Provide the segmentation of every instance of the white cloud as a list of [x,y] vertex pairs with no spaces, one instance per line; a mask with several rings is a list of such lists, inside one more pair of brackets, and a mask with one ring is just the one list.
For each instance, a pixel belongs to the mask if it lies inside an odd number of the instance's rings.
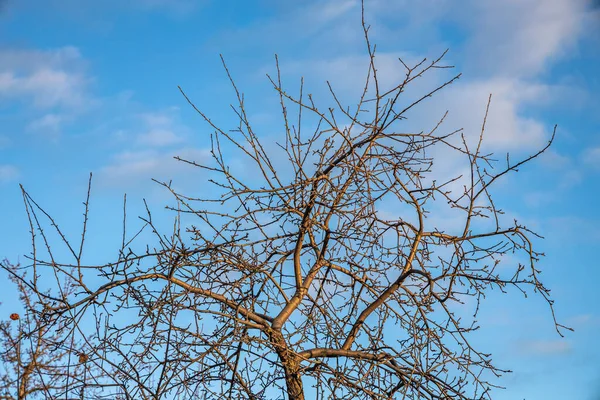
[[318,10],[314,15],[316,17],[325,22],[335,19],[344,15],[351,10],[355,8],[359,5],[359,1],[355,0],[339,0],[335,1],[330,1],[323,4],[317,4],[320,6]]
[[164,112],[146,112],[146,113],[139,114],[139,119],[149,126],[155,127],[156,126],[167,126],[172,124],[173,117]]
[[11,165],[0,165],[0,183],[7,183],[13,181],[18,178],[19,174],[19,171],[15,166]]
[[567,168],[572,167],[572,162],[569,157],[559,153],[551,148],[547,151],[545,153],[543,157],[541,157],[540,162],[544,167],[555,170],[563,170]]
[[[110,131],[110,138],[119,149],[130,149],[135,151],[169,147],[176,145],[182,146],[186,142],[190,135],[190,129],[182,122],[178,107],[170,107],[160,110],[144,112],[135,112],[132,110],[130,114],[126,114],[107,123],[97,131]],[[131,105],[126,105],[122,108],[126,110],[132,109]]]
[[[355,47],[356,43],[362,36],[359,16],[360,0],[308,0],[303,2],[279,2],[276,6],[276,18],[264,18],[250,19],[251,23],[236,29],[220,32],[213,42],[215,49],[222,53],[224,49],[238,48],[242,52],[252,50],[253,58],[257,58],[254,49],[264,50],[271,54],[275,52],[279,54],[292,49],[294,53],[303,52],[326,54],[329,49],[337,50],[349,46]],[[301,48],[293,46],[300,43]],[[306,41],[309,37],[316,40]]]
[[600,170],[600,146],[596,147],[590,148],[583,152],[582,158],[585,165],[595,170]]
[[[529,151],[544,145],[553,127],[530,115],[529,109],[571,103],[573,99],[586,97],[570,84],[550,85],[543,83],[542,75],[552,62],[567,56],[583,33],[590,14],[586,9],[584,0],[523,0],[491,1],[465,0],[458,9],[447,0],[426,0],[414,4],[407,1],[372,0],[366,4],[367,22],[373,25],[372,38],[378,45],[377,61],[383,88],[403,77],[404,71],[397,59],[400,55],[409,65],[423,57],[396,50],[415,48],[415,42],[431,56],[450,41],[442,36],[428,35],[425,43],[419,34],[426,24],[432,31],[441,32],[440,23],[454,22],[452,29],[465,39],[452,44],[448,58],[458,57],[461,70],[467,70],[462,79],[419,107],[405,126],[418,131],[449,109],[450,114],[443,128],[449,131],[463,127],[468,137],[476,138],[479,134],[488,96],[493,95],[484,146],[491,151]],[[244,29],[244,38],[253,37],[252,42],[277,49],[277,41],[287,37],[302,38],[307,42],[302,49],[316,49],[308,53],[300,52],[293,57],[282,58],[281,69],[284,75],[304,75],[306,79],[308,92],[320,91],[324,80],[330,80],[339,93],[356,95],[363,85],[368,61],[363,46],[357,47],[364,40],[360,36],[359,2],[354,1],[308,2],[301,7],[286,6],[276,19]],[[342,39],[330,31],[331,24],[345,32],[350,29],[354,34]],[[425,82],[435,83],[437,78],[416,81],[413,86],[427,88]],[[421,22],[414,24],[410,19],[414,17]],[[260,70],[272,72],[273,67]],[[396,52],[384,52],[388,47]],[[330,46],[335,41],[338,47]]]
[[48,113],[40,118],[35,120],[28,124],[28,129],[34,131],[38,131],[44,133],[48,133],[53,134],[57,133],[60,129],[62,124],[65,120],[64,116],[58,114],[52,113]]
[[[336,57],[288,61],[281,63],[281,70],[284,75],[306,76],[307,82],[307,90],[312,92],[319,87],[328,90],[322,83],[329,81],[336,93],[344,96],[350,93],[359,94],[363,90],[369,66],[369,57],[366,53],[359,55],[347,55]],[[408,53],[395,52],[393,53],[378,53],[376,57],[378,80],[381,91],[385,91],[398,84],[404,79],[406,71],[399,60],[400,57],[407,65],[416,65],[423,57]],[[261,76],[266,72],[272,73],[273,68],[269,66],[261,69]],[[351,100],[355,100],[354,96]]]
[[138,145],[149,147],[164,147],[183,142],[185,137],[175,132],[185,133],[188,129],[178,122],[176,112],[178,108],[172,108],[167,110],[153,113],[149,112],[138,115],[138,118],[144,126],[144,131],[136,135],[136,141]]
[[83,70],[83,60],[77,48],[68,46],[52,50],[24,50],[20,49],[0,50],[0,99],[13,100],[17,99],[43,109],[58,107],[74,110],[84,108],[90,105],[91,100],[86,91],[90,78],[86,76]]
[[[589,0],[507,0],[503,1],[479,0],[463,0],[457,8],[454,2],[447,0],[425,0],[414,2],[404,0],[372,0],[366,3],[367,23],[372,24],[371,38],[383,49],[392,44],[396,49],[399,43],[404,49],[451,47],[451,54],[458,51],[466,60],[464,66],[470,74],[485,76],[531,77],[545,70],[554,61],[568,55],[570,50],[574,50],[578,39],[591,29],[592,24],[598,13],[588,8]],[[356,27],[359,23],[353,15],[352,21]]]
[[587,17],[585,0],[526,0],[480,1],[471,0],[453,16],[461,23],[469,27],[470,39],[467,44],[467,55],[476,69],[483,69],[489,73],[507,76],[529,76],[541,72],[549,65],[548,61],[562,57],[575,44]]
[[571,317],[567,319],[567,326],[574,326],[581,327],[592,324],[597,323],[599,320],[596,315],[594,315],[589,313],[587,314],[579,314]]
[[112,163],[101,169],[98,180],[99,186],[125,188],[129,189],[151,184],[151,179],[156,179],[160,181],[168,181],[173,179],[177,182],[190,177],[189,173],[194,171],[193,167],[174,159],[175,155],[190,161],[203,162],[211,155],[208,150],[192,148],[188,147],[169,152],[161,152],[157,150],[128,151],[117,154],[113,159]]
[[548,97],[550,92],[548,86],[512,79],[493,78],[478,81],[460,82],[445,91],[441,92],[434,102],[439,102],[450,110],[446,127],[450,129],[463,128],[466,136],[474,139],[479,136],[489,95],[493,94],[485,129],[484,146],[491,150],[513,151],[539,148],[549,136],[543,124],[538,120],[526,116],[523,111],[524,107]]
[[154,147],[161,147],[170,145],[182,142],[183,139],[175,134],[173,131],[165,129],[153,129],[139,135],[137,139],[140,144],[149,146]]
[[570,342],[564,339],[558,339],[556,340],[538,340],[521,343],[519,347],[521,351],[529,354],[538,355],[558,355],[571,352],[572,350],[572,346]]
[[[462,127],[469,143],[473,146],[480,132],[489,94],[493,95],[484,138],[484,150],[495,152],[501,166],[506,152],[511,152],[513,161],[523,154],[529,154],[545,145],[550,136],[554,121],[544,121],[530,112],[563,105],[569,106],[585,97],[581,90],[574,88],[571,82],[559,79],[560,84],[546,84],[543,75],[553,62],[568,56],[585,29],[582,24],[587,18],[582,0],[509,0],[505,2],[466,0],[459,9],[446,0],[426,0],[414,4],[404,1],[373,0],[367,4],[367,12],[373,10],[368,20],[374,27],[371,33],[372,42],[378,44],[377,62],[383,88],[403,79],[404,69],[397,59],[400,55],[410,65],[423,56],[404,51],[418,48],[425,49],[430,60],[440,47],[452,42],[448,65],[456,62],[465,73],[460,80],[438,93],[410,112],[409,119],[397,125],[408,132],[431,129],[447,109],[450,113],[439,132],[450,132]],[[364,83],[368,62],[363,47],[346,47],[348,40],[360,45],[360,34],[340,40],[341,45],[328,53],[324,52],[330,42],[339,39],[324,26],[319,28],[319,23],[296,35],[295,28],[299,22],[307,19],[309,5],[293,16],[285,15],[279,20],[255,29],[251,34],[258,36],[256,42],[271,46],[287,34],[270,39],[268,32],[293,32],[292,37],[311,37],[305,49],[319,42],[320,48],[308,55],[301,52],[281,59],[281,68],[285,82],[295,82],[286,75],[305,76],[306,92],[323,94],[324,81],[330,80],[345,104],[352,106]],[[581,180],[581,173],[565,158],[554,153],[549,161],[555,169],[561,164],[566,167],[557,175],[557,191],[572,186]],[[447,149],[440,149],[444,154],[430,154],[436,158],[435,173],[454,177],[465,167],[466,158],[448,154]],[[445,71],[432,71],[431,76],[417,80],[403,96],[404,103],[440,83]],[[428,33],[423,37],[419,33],[426,30],[441,32],[440,21],[458,22],[454,32],[459,34],[458,42]],[[361,30],[355,11],[348,7],[343,21],[338,21],[344,32],[349,25],[355,33]],[[428,222],[452,229],[460,228],[462,218],[450,218],[444,209],[444,219],[435,220],[435,212]],[[539,204],[550,193],[529,193],[526,202]],[[600,166],[600,154],[588,155],[588,163]],[[453,188],[460,192],[464,181],[457,181]],[[417,16],[418,25],[410,21],[413,16]],[[274,68],[265,68],[271,73]],[[510,221],[511,214],[505,220]]]
[[[505,151],[526,150],[539,147],[549,138],[549,131],[540,121],[526,116],[523,109],[531,104],[549,103],[558,97],[559,91],[547,85],[506,78],[490,78],[473,81],[459,81],[439,92],[409,113],[409,120],[402,124],[410,130],[419,131],[433,126],[446,110],[451,111],[441,129],[452,131],[463,127],[467,138],[475,139],[479,135],[489,94],[493,95],[486,126],[485,145],[488,149]],[[313,81],[313,87],[319,81],[331,80],[334,87],[342,94],[357,93],[363,87],[368,63],[366,57],[343,57],[326,60],[305,61],[284,64],[283,70],[292,73],[299,73],[303,70]],[[381,77],[380,84],[383,90],[401,82],[404,72],[398,60],[400,56],[410,65],[420,57],[394,53],[377,55],[376,64]],[[430,76],[413,83],[401,99],[409,99],[414,100],[439,84],[440,75],[432,71]]]

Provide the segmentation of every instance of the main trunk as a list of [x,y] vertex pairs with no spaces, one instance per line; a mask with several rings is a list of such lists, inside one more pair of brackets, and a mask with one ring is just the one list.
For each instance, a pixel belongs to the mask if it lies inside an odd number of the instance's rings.
[[303,388],[302,378],[299,372],[299,366],[293,365],[286,367],[284,363],[284,370],[287,389],[288,396],[289,400],[305,400]]
[[281,363],[284,372],[288,396],[289,400],[305,400],[302,379],[300,372],[300,360],[298,356],[289,350],[281,332],[279,331],[272,331],[270,337],[271,342],[273,345]]

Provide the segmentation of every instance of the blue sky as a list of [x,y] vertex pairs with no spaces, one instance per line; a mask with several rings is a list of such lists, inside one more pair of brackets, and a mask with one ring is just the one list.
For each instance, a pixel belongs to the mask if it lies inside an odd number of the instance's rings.
[[[143,197],[158,211],[170,198],[149,178],[170,179],[190,191],[203,190],[202,175],[171,159],[175,154],[195,159],[206,157],[210,131],[184,100],[176,87],[180,85],[198,106],[222,125],[233,129],[235,121],[228,106],[234,99],[218,56],[222,53],[240,88],[247,94],[248,111],[268,142],[278,140],[278,104],[264,73],[274,72],[274,54],[278,53],[284,77],[293,90],[304,75],[308,90],[324,100],[328,78],[344,99],[351,99],[360,89],[367,65],[360,21],[360,2],[353,0],[274,1],[144,0],[91,2],[76,0],[6,0],[0,9],[0,218],[1,225],[0,256],[17,261],[30,251],[27,226],[19,182],[74,235],[78,234],[88,174],[94,173],[89,252],[93,258],[117,249],[122,195],[127,191],[131,214],[140,211]],[[497,394],[498,399],[598,399],[600,395],[600,348],[596,332],[600,331],[600,268],[595,251],[600,248],[600,212],[597,207],[600,183],[600,9],[583,0],[421,0],[366,0],[372,42],[377,42],[379,73],[391,81],[402,75],[397,59],[435,58],[449,47],[447,59],[463,75],[459,81],[423,105],[406,124],[426,130],[445,109],[450,111],[445,127],[448,131],[463,127],[468,138],[478,134],[489,93],[493,93],[486,146],[502,156],[507,150],[516,156],[532,152],[547,141],[554,125],[558,123],[557,140],[548,153],[503,182],[498,194],[506,211],[547,237],[541,245],[547,256],[541,264],[544,283],[551,288],[559,321],[576,329],[561,339],[554,330],[548,306],[536,295],[525,299],[516,291],[509,296],[490,296],[479,319],[483,328],[473,340],[484,350],[495,354],[496,365],[515,371],[498,381],[508,389]],[[415,84],[424,88],[447,76],[442,73]],[[5,291],[3,309],[10,308],[11,294]]]

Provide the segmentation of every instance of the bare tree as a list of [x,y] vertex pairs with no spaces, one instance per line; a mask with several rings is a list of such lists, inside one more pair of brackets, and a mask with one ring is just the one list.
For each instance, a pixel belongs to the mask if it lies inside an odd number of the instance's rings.
[[[46,320],[87,338],[88,363],[109,374],[102,382],[114,386],[114,396],[136,399],[204,398],[293,399],[390,399],[491,398],[495,377],[503,372],[492,364],[490,356],[470,346],[470,333],[479,326],[458,316],[466,300],[477,306],[488,289],[531,288],[552,304],[547,290],[538,279],[537,263],[541,255],[533,247],[539,236],[515,220],[507,224],[492,197],[492,186],[501,178],[542,154],[552,143],[520,161],[495,162],[482,148],[486,119],[475,143],[469,144],[462,132],[438,133],[444,118],[424,132],[404,132],[402,122],[411,110],[459,78],[460,74],[409,102],[405,89],[420,77],[444,66],[441,57],[409,66],[399,59],[405,78],[385,88],[377,70],[375,52],[363,22],[369,60],[364,89],[355,106],[345,106],[330,85],[333,107],[323,108],[301,86],[297,96],[283,90],[278,63],[276,76],[268,77],[279,97],[284,130],[277,146],[260,140],[246,113],[244,98],[225,66],[238,102],[233,108],[239,122],[233,131],[220,128],[181,91],[187,101],[211,127],[211,161],[180,160],[205,171],[213,196],[183,194],[168,183],[160,183],[174,195],[175,224],[168,234],[155,223],[147,206],[142,229],[154,234],[153,242],[139,241],[140,230],[129,233],[124,205],[122,245],[115,259],[100,266],[82,264],[89,199],[85,203],[85,221],[79,245],[73,245],[47,213],[23,190],[33,236],[32,279],[18,278],[35,296],[34,310]],[[45,216],[73,257],[65,262],[55,258],[42,220]],[[452,176],[434,169],[441,158],[462,157],[469,174]],[[43,274],[72,281],[73,291],[44,290],[37,277]],[[461,214],[462,223],[452,231],[441,229],[428,221],[448,213]],[[245,171],[234,173],[227,160],[243,161]],[[513,265],[497,267],[508,252],[518,261]]]
[[[20,272],[20,267],[5,260],[0,263],[3,268],[10,272],[9,279],[15,284],[24,313],[14,312],[10,314],[8,319],[0,322],[0,357],[3,367],[0,377],[0,399],[9,399],[78,398],[91,392],[95,386],[92,381],[102,377],[102,371],[90,371],[86,364],[88,357],[80,343],[73,340],[73,336],[57,325],[51,325],[44,314],[35,311],[38,296],[26,282],[25,276]],[[70,296],[72,288],[68,284],[61,287],[64,293]],[[91,378],[87,383],[87,376]]]

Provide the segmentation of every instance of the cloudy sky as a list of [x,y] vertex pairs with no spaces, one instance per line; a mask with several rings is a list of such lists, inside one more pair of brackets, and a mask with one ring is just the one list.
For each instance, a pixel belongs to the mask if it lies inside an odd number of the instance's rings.
[[[278,53],[284,79],[297,89],[299,76],[305,76],[306,90],[324,98],[327,79],[351,105],[366,72],[365,47],[360,22],[360,5],[357,0],[263,1],[158,0],[102,1],[60,0],[3,0],[0,9],[0,256],[16,261],[29,251],[29,237],[19,182],[74,235],[78,230],[89,172],[94,173],[90,253],[100,256],[107,250],[114,251],[112,237],[119,232],[121,201],[125,191],[134,213],[144,198],[157,210],[168,201],[168,195],[149,179],[170,179],[189,190],[203,190],[202,175],[172,159],[176,155],[198,160],[207,157],[210,130],[186,103],[176,87],[181,86],[196,105],[226,128],[236,127],[229,105],[234,99],[218,56],[222,53],[248,102],[248,111],[268,142],[277,140],[278,105],[264,73],[274,72],[274,54]],[[490,297],[479,319],[483,329],[474,340],[481,349],[494,353],[497,366],[515,371],[498,381],[508,389],[497,393],[497,399],[598,399],[600,395],[600,348],[596,332],[600,331],[600,266],[595,250],[600,248],[600,103],[600,7],[584,0],[366,0],[372,42],[377,42],[379,74],[386,83],[403,76],[398,57],[408,60],[433,59],[449,48],[447,59],[463,77],[417,110],[407,124],[425,130],[446,110],[450,111],[444,129],[464,128],[467,138],[478,134],[489,94],[493,95],[485,145],[503,158],[507,151],[516,156],[530,153],[546,143],[558,123],[557,138],[550,152],[502,183],[505,210],[544,235],[543,281],[551,288],[559,321],[576,329],[561,339],[555,332],[547,305],[535,296]],[[445,70],[416,84],[425,87],[449,77]],[[0,300],[9,308],[12,300],[5,294]]]

